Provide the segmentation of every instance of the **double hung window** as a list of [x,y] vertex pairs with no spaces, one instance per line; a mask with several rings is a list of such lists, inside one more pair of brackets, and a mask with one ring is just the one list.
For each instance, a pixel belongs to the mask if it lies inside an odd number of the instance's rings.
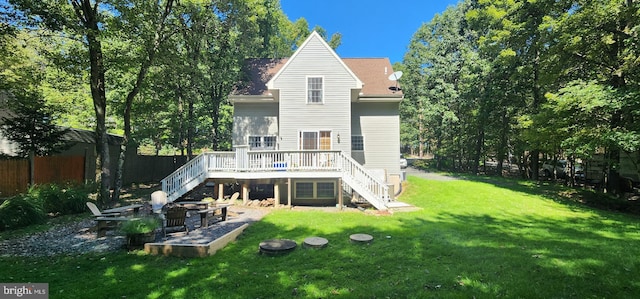
[[323,103],[323,77],[307,77],[307,103],[312,104],[319,104]]
[[249,146],[251,150],[275,150],[276,146],[276,136],[249,136]]

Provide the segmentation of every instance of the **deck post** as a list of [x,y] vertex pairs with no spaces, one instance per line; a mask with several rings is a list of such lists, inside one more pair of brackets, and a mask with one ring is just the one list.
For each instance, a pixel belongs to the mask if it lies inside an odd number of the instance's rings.
[[343,210],[343,200],[342,183],[342,178],[339,178],[338,180],[338,184],[337,188],[338,192],[338,198],[339,210]]
[[242,187],[242,191],[243,205],[247,205],[247,204],[249,200],[249,186],[247,182],[243,182]]
[[288,195],[288,207],[291,208],[292,206],[292,182],[291,178],[288,178],[287,181],[287,185],[288,191],[287,189]]
[[223,200],[224,198],[224,185],[223,183],[219,183],[218,186],[218,200]]
[[279,186],[280,186],[278,182],[275,182],[274,185],[274,207],[278,208],[277,207],[279,206],[280,196],[280,190]]

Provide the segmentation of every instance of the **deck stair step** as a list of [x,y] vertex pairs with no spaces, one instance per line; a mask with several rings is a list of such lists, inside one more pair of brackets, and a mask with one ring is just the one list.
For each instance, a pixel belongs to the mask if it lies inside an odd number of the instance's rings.
[[421,208],[418,208],[410,204],[398,201],[392,201],[387,204],[387,206],[391,211],[398,212],[405,212],[418,210]]

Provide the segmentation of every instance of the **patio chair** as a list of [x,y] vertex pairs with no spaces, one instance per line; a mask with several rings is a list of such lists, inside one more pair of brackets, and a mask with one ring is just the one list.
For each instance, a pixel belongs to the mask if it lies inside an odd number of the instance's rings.
[[122,215],[123,214],[119,212],[109,213],[105,213],[101,212],[97,206],[92,202],[86,202],[87,207],[89,208],[92,213],[94,217],[117,217]]
[[93,215],[96,222],[95,230],[96,230],[98,237],[103,237],[106,235],[106,231],[115,229],[120,223],[131,220],[131,218],[122,217],[122,213],[102,213],[99,209],[94,203],[90,202],[86,202],[87,207],[89,208]]
[[186,224],[187,213],[188,209],[184,207],[172,203],[165,205],[166,210],[163,225],[163,233],[166,238],[167,233],[167,229],[180,228],[180,230],[185,230],[187,235],[189,232],[188,226]]
[[236,192],[231,196],[230,201],[232,202],[236,201],[239,197],[240,193],[238,192]]
[[162,211],[163,206],[167,204],[167,195],[164,191],[160,190],[156,191],[151,194],[151,202],[152,212],[156,214],[160,214]]

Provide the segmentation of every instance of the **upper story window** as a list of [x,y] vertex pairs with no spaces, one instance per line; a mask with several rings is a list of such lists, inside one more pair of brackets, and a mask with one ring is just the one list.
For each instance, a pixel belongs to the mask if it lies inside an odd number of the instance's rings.
[[323,103],[323,77],[307,77],[307,103]]
[[276,136],[249,136],[249,146],[251,150],[275,150],[276,146]]
[[364,149],[364,137],[361,135],[353,135],[351,138],[351,147],[353,151],[363,151]]

